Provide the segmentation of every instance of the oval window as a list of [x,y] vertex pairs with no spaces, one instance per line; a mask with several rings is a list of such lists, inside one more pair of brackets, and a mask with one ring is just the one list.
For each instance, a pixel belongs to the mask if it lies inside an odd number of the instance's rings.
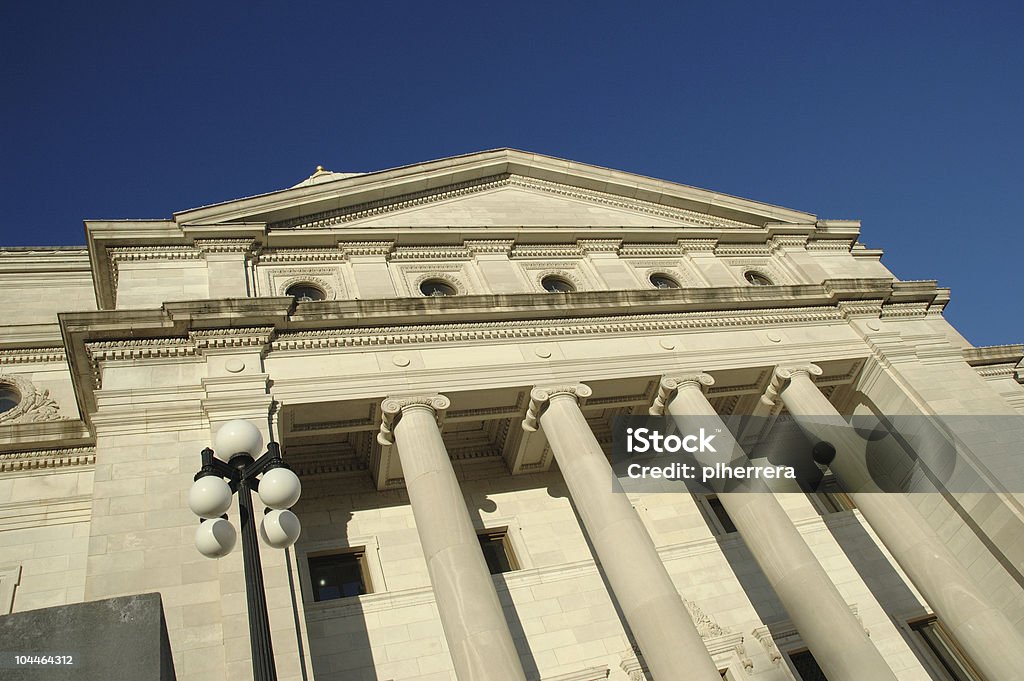
[[773,285],[773,282],[766,276],[758,272],[750,270],[744,273],[744,278],[749,284],[757,286],[768,286]]
[[320,287],[306,283],[299,283],[291,286],[286,290],[286,294],[295,298],[297,302],[304,302],[321,301],[326,299],[326,294]]
[[439,279],[427,279],[420,284],[420,291],[424,296],[433,297],[445,297],[457,295],[457,289],[452,285],[446,281]]
[[544,289],[549,292],[564,292],[562,293],[574,292],[576,289],[574,285],[566,279],[558,276],[550,275],[542,278],[541,284]]
[[678,281],[669,275],[660,273],[650,274],[649,281],[654,287],[660,289],[677,289],[681,287]]
[[0,385],[0,413],[5,413],[17,407],[21,400],[21,395],[13,386],[7,385]]

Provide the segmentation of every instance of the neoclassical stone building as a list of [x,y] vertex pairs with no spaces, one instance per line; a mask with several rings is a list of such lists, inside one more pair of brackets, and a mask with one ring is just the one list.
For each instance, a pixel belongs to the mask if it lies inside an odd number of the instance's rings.
[[[177,676],[181,681],[252,678],[241,551],[210,561],[192,546],[197,522],[185,503],[203,449],[226,420],[248,419],[279,444],[304,487],[296,508],[304,530],[293,550],[262,550],[276,665],[281,681],[404,681],[793,680],[1024,679],[1024,586],[1023,345],[972,348],[942,316],[950,293],[932,281],[900,281],[879,261],[883,253],[858,242],[859,225],[603,168],[503,148],[362,175],[319,170],[291,189],[180,212],[169,219],[86,222],[87,247],[0,249],[3,321],[0,346],[0,614],[153,591],[162,596]],[[733,416],[758,415],[758,442],[783,441],[798,454],[827,439],[837,454],[815,488],[713,495],[618,491],[608,461],[616,417],[650,413],[720,420],[720,444],[759,460]],[[958,456],[953,473],[929,469],[927,438],[902,432],[901,446],[922,455],[899,489],[881,493],[864,479],[866,438],[847,424],[852,415],[870,415],[885,429],[897,416],[939,422]]]

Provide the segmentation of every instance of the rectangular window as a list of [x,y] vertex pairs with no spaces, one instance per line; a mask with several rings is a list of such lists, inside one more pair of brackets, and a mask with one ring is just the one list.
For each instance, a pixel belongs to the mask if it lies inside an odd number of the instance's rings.
[[478,539],[486,562],[491,574],[499,574],[519,569],[507,535],[507,528],[485,529],[478,532]]
[[918,639],[924,646],[935,667],[944,672],[942,678],[948,681],[982,681],[982,677],[975,671],[965,655],[949,634],[941,625],[935,617],[931,617],[909,623],[910,628]]
[[737,529],[720,500],[714,495],[706,495],[701,500],[710,525],[716,534],[727,534],[736,532]]
[[829,681],[809,650],[805,650],[798,652],[790,653],[789,656],[792,664],[798,676],[801,681]]
[[308,556],[308,566],[314,601],[323,601],[371,593],[364,546],[343,552]]
[[819,507],[824,510],[825,514],[840,512],[854,509],[856,507],[851,497],[847,494],[839,480],[831,475],[827,475],[822,481],[814,493],[815,498],[819,503]]

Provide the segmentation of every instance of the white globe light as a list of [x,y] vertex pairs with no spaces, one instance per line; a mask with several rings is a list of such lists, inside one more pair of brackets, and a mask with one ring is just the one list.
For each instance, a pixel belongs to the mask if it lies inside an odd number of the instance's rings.
[[275,468],[264,473],[259,482],[259,497],[264,504],[272,509],[286,509],[294,505],[300,497],[301,491],[301,482],[294,472],[286,468]]
[[195,534],[195,544],[198,551],[203,555],[209,558],[220,558],[229,554],[234,548],[237,537],[236,531],[229,521],[222,518],[203,520]]
[[231,503],[232,493],[230,487],[222,478],[215,476],[204,476],[193,483],[188,495],[188,504],[193,513],[203,518],[217,518],[227,511]]
[[262,453],[263,445],[263,438],[258,428],[249,421],[237,419],[225,423],[219,428],[214,437],[214,449],[217,457],[227,462],[234,456],[240,454],[248,454],[256,458]]
[[298,517],[292,512],[288,510],[272,510],[265,515],[260,525],[260,535],[263,542],[274,548],[282,549],[287,548],[296,542],[301,532],[301,527]]

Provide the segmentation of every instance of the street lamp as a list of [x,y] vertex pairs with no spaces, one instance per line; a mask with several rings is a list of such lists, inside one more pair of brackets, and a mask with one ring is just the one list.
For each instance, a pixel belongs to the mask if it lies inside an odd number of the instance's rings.
[[188,505],[202,520],[195,536],[195,544],[201,554],[210,558],[219,558],[231,553],[238,535],[226,516],[233,493],[238,492],[238,501],[254,681],[277,681],[253,508],[251,491],[256,491],[267,509],[258,532],[264,542],[273,548],[284,549],[295,543],[301,531],[299,520],[289,508],[297,502],[301,492],[300,481],[280,456],[280,446],[275,442],[268,443],[266,452],[260,455],[264,441],[258,428],[246,420],[233,420],[222,425],[213,438],[215,449],[205,448],[202,452],[202,465],[189,492]]

